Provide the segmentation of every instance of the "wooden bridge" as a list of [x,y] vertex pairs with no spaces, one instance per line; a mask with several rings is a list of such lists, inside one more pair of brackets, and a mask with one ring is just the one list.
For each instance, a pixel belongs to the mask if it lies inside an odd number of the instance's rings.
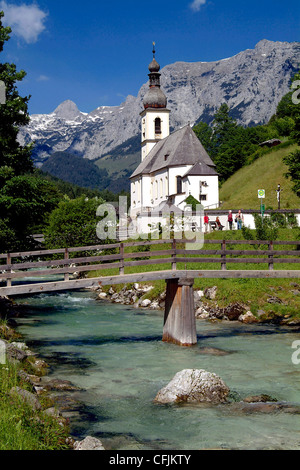
[[[226,240],[205,240],[204,249],[189,240],[172,239],[110,244],[16,253],[9,253],[0,255],[3,264],[0,267],[1,276],[0,296],[14,296],[35,294],[137,282],[149,282],[160,279],[167,281],[163,340],[186,346],[194,345],[197,341],[194,308],[193,286],[195,278],[300,278],[300,271],[297,266],[300,261],[300,241]],[[93,272],[95,277],[81,277],[88,272]]]

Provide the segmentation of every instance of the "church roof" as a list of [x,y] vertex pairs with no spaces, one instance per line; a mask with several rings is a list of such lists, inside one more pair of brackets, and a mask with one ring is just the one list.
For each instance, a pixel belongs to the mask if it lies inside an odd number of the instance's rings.
[[154,215],[158,215],[162,213],[167,213],[167,214],[172,212],[175,214],[182,214],[183,211],[172,203],[170,198],[168,198],[168,199],[162,202],[153,210],[151,214]]
[[218,175],[214,167],[210,166],[209,166],[204,162],[198,162],[182,177],[184,178],[188,176],[211,176]]
[[206,164],[197,168],[193,171],[200,171],[199,168],[205,168],[207,172],[207,167],[214,172],[208,174],[216,174],[214,169],[215,165],[194,132],[188,124],[186,126],[174,132],[166,138],[159,141],[156,144],[134,172],[131,177],[132,178],[142,174],[150,174],[169,167],[189,165],[195,165],[198,163]]

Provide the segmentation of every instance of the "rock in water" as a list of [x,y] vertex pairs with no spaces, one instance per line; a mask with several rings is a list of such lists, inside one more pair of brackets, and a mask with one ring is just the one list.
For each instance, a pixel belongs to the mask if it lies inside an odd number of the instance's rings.
[[213,373],[208,372],[204,370],[190,369],[186,369],[177,373],[168,385],[159,391],[154,400],[157,403],[181,403],[185,402],[190,403],[201,403],[205,402],[210,403],[225,403],[230,390],[220,377]]
[[74,444],[74,450],[89,450],[87,451],[96,450],[105,450],[105,449],[102,444],[102,443],[99,439],[89,436],[87,436],[84,440],[80,441],[76,441]]

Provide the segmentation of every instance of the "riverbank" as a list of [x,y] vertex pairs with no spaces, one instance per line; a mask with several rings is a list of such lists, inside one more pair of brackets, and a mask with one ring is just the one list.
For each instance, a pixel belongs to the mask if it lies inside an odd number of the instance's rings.
[[[0,333],[7,355],[7,363],[0,368],[1,419],[0,444],[4,449],[60,450],[103,449],[101,441],[89,437],[83,441],[76,441],[70,436],[68,415],[72,419],[79,404],[73,394],[80,396],[80,389],[67,380],[53,380],[48,377],[49,366],[28,348],[15,329],[20,311],[23,307],[19,306],[8,299],[2,298],[0,304],[0,311],[5,319],[1,324]],[[276,285],[269,286],[265,292],[267,308],[252,312],[249,302],[226,302],[222,294],[222,286],[212,283],[201,289],[197,287],[194,290],[195,314],[197,321],[206,320],[230,325],[230,322],[239,322],[243,324],[273,324],[291,327],[291,331],[300,326],[300,320],[294,315],[278,314],[278,309],[272,311],[272,307],[286,306],[288,295],[298,300],[300,288],[299,283],[289,280],[284,288],[279,289]],[[165,282],[158,282],[153,284],[139,283],[104,288],[93,289],[97,302],[106,302],[127,305],[137,309],[154,310],[164,310],[165,302]],[[201,353],[212,353],[210,348],[205,348]],[[220,354],[220,350],[214,349],[213,354]]]
[[[300,326],[300,283],[288,280],[280,280],[280,284],[275,280],[270,283],[270,280],[253,280],[230,280],[232,291],[232,301],[224,295],[224,283],[211,284],[202,289],[195,287],[194,292],[195,315],[197,320],[224,321],[237,321],[248,324],[255,323],[269,323],[286,326]],[[158,310],[164,310],[166,293],[163,281],[151,284],[139,283],[109,287],[101,287],[94,289],[97,293],[99,299],[126,305],[131,305],[136,308],[142,308]],[[261,295],[257,301],[247,298],[247,293],[250,282],[252,291],[256,288],[256,295]],[[258,283],[263,291],[263,295],[259,293]],[[240,287],[239,296],[234,291]]]
[[7,298],[0,298],[0,434],[0,450],[104,450],[100,441],[89,437],[83,441],[77,441],[70,436],[69,421],[67,411],[70,399],[74,408],[74,400],[72,403],[71,393],[80,390],[69,381],[58,379],[52,379],[48,377],[49,365],[28,348],[20,334],[16,332],[17,320],[20,313],[20,307]]
[[[78,441],[92,435],[101,440],[106,450],[143,449],[176,449],[241,448],[245,449],[268,448],[298,448],[298,444],[293,440],[298,418],[296,409],[290,405],[299,403],[299,393],[297,389],[297,366],[292,363],[290,345],[296,340],[299,329],[258,324],[250,325],[225,320],[197,321],[199,343],[193,348],[180,348],[161,342],[161,326],[164,312],[142,307],[137,309],[113,302],[99,301],[97,292],[81,291],[19,299],[20,316],[16,318],[19,330],[28,342],[28,346],[50,365],[49,378],[68,380],[78,387],[78,391],[53,393],[63,395],[69,399],[80,398],[84,407],[80,415],[69,411],[71,433]],[[154,404],[153,400],[160,389],[164,386],[180,371],[191,368],[202,369],[216,374],[223,379],[232,392],[230,402],[219,406],[190,405],[166,406]],[[273,403],[244,403],[244,398],[249,396],[263,398],[267,396],[277,401]],[[253,433],[249,431],[249,420],[255,423]],[[155,294],[152,288],[145,295]],[[261,438],[267,435],[268,441]]]

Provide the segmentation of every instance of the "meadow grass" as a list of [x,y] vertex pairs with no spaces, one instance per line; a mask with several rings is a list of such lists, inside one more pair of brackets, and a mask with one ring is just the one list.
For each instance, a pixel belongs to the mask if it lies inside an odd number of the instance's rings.
[[264,201],[266,207],[271,207],[275,210],[278,206],[276,195],[277,184],[281,184],[283,191],[281,194],[281,209],[299,209],[300,205],[300,200],[292,190],[293,183],[283,175],[287,172],[288,168],[283,161],[283,157],[295,151],[299,147],[295,144],[287,147],[276,147],[250,164],[243,167],[235,173],[224,183],[220,189],[220,199],[222,202],[222,209],[256,209],[260,210],[260,201],[258,198],[258,189],[265,189],[266,193],[266,197]]

